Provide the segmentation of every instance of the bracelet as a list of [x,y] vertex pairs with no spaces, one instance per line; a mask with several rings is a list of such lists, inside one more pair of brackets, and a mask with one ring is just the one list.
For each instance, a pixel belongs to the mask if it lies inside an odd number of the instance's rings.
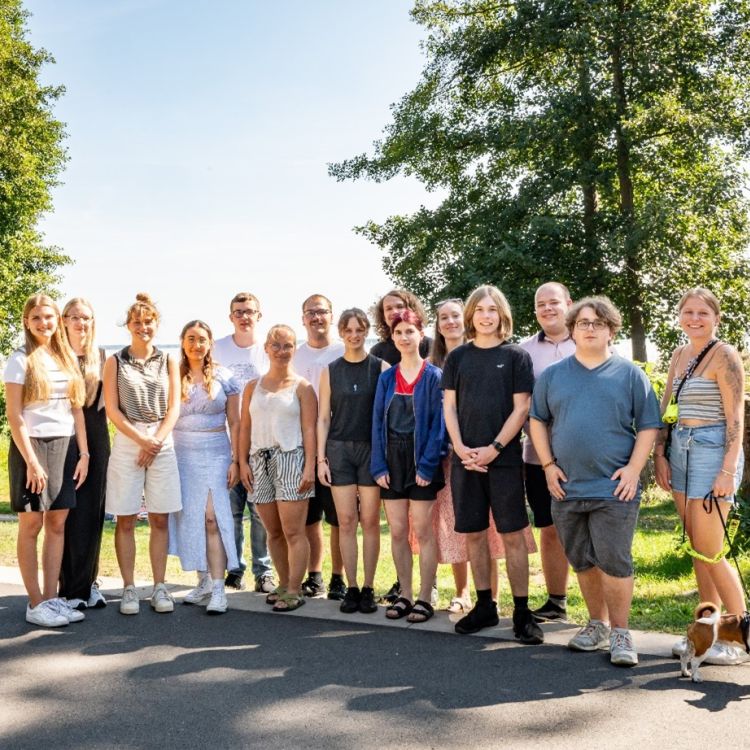
[[80,454],[79,452],[79,457],[85,457],[90,458],[90,453],[86,452],[81,452]]
[[541,468],[544,470],[550,466],[556,464],[556,459],[553,457],[551,460],[541,465]]
[[732,472],[721,467],[720,472],[728,476],[733,477],[735,476],[735,472]]
[[319,464],[328,463],[328,459],[326,458],[322,458],[324,459],[318,459],[317,461],[318,466]]

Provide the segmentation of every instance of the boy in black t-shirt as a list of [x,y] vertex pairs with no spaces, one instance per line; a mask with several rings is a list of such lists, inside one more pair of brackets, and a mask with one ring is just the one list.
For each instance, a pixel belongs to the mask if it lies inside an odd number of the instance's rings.
[[527,417],[533,385],[533,366],[529,353],[507,341],[512,334],[512,316],[507,300],[494,286],[481,286],[471,294],[465,308],[465,329],[470,341],[451,352],[445,363],[443,378],[445,422],[454,450],[451,480],[456,532],[465,534],[477,596],[477,605],[455,625],[456,633],[467,634],[498,624],[497,609],[490,590],[490,558],[486,532],[490,510],[505,545],[507,570],[514,601],[513,624],[515,637],[523,644],[543,643],[543,632],[535,622],[528,607],[528,553],[523,531],[529,524],[525,506],[520,432]]

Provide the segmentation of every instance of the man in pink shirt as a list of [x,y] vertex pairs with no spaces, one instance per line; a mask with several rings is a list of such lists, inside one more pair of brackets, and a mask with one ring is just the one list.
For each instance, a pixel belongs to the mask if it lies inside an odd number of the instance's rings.
[[[537,621],[565,619],[566,611],[569,565],[551,517],[551,497],[548,490],[545,475],[529,437],[524,440],[523,453],[526,496],[534,517],[534,525],[540,529],[540,550],[543,573],[549,598],[541,607],[532,612]],[[565,315],[572,303],[568,289],[562,283],[548,282],[539,287],[535,294],[535,314],[541,330],[519,344],[531,355],[535,380],[549,366],[574,353],[576,347],[565,325]],[[528,437],[528,422],[524,431]]]

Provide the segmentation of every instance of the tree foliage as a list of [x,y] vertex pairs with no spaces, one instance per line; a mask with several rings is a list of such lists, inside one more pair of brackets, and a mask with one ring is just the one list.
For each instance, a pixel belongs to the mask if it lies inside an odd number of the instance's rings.
[[52,115],[52,105],[63,94],[63,87],[43,86],[39,80],[40,69],[54,60],[44,49],[35,50],[26,39],[26,14],[19,0],[0,0],[0,353],[7,353],[19,333],[22,307],[26,298],[35,292],[50,291],[57,281],[56,269],[71,261],[58,248],[47,246],[36,227],[40,216],[51,208],[51,191],[66,161],[66,153],[61,144],[65,136],[63,124]]
[[624,312],[636,359],[645,359],[646,334],[666,350],[676,341],[674,306],[684,288],[701,283],[712,288],[725,304],[723,336],[741,346],[750,321],[747,248],[750,231],[742,161],[750,148],[750,3],[740,0],[419,0],[411,14],[426,30],[426,64],[419,83],[392,108],[393,119],[372,152],[330,166],[330,173],[339,180],[367,178],[382,182],[400,173],[418,178],[428,189],[446,192],[438,207],[365,224],[357,229],[385,251],[383,268],[397,281],[431,301],[444,296],[464,296],[478,283],[495,282],[508,294],[521,331],[534,327],[532,295],[538,283],[555,278],[568,284],[575,296],[605,292]]

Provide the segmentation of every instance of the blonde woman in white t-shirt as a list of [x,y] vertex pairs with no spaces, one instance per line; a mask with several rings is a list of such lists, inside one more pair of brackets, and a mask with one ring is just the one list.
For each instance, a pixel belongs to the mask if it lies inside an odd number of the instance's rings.
[[[12,437],[8,460],[11,506],[19,518],[17,550],[20,571],[29,597],[25,620],[39,626],[58,627],[84,619],[83,613],[72,609],[65,600],[56,597],[63,551],[65,522],[69,511],[76,503],[75,491],[87,478],[89,457],[82,407],[85,400],[85,387],[75,357],[64,339],[60,312],[53,300],[45,295],[34,295],[27,300],[23,313],[25,345],[11,354],[5,369],[6,411]],[[39,587],[38,572],[37,539],[43,526],[45,531],[42,553],[43,569],[43,588]]]

